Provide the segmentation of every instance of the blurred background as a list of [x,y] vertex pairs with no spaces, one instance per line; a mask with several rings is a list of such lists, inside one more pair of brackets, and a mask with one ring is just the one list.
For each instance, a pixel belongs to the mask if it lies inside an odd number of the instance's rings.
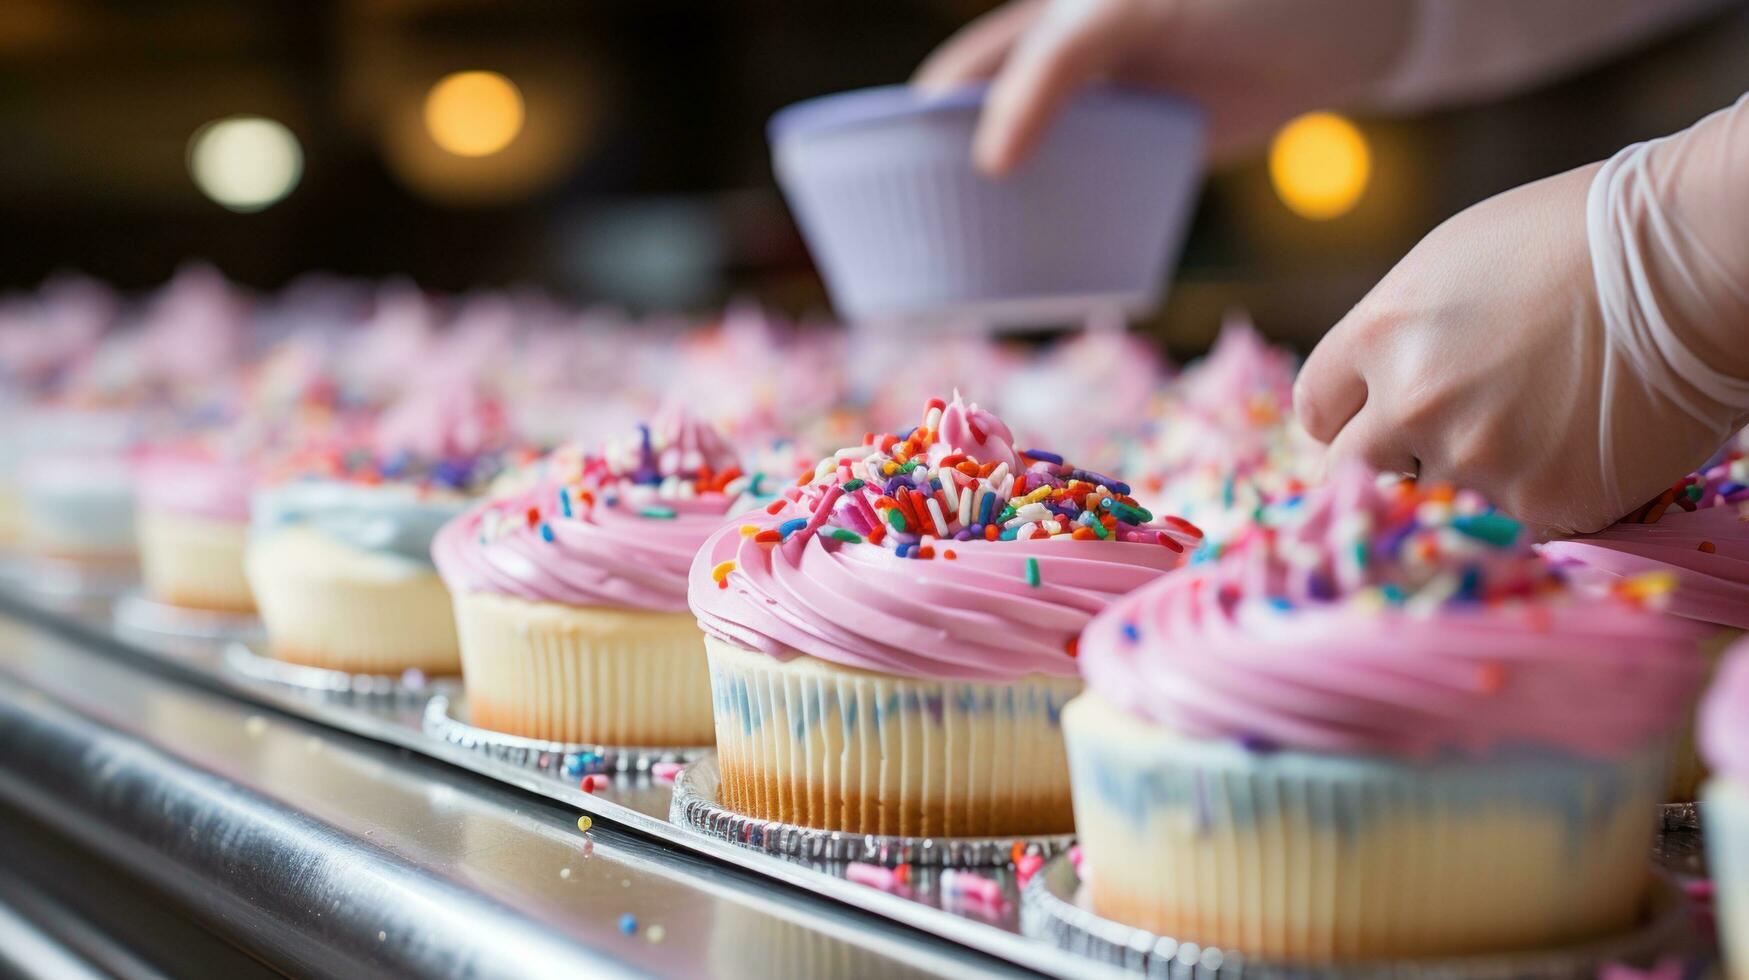
[[[743,0],[592,3],[491,0],[3,0],[0,12],[0,288],[32,287],[57,270],[79,270],[131,291],[161,284],[184,259],[205,258],[245,285],[272,290],[313,269],[369,278],[404,273],[431,290],[533,284],[574,300],[648,310],[709,310],[746,295],[793,315],[826,310],[826,298],[771,177],[764,127],[774,109],[821,93],[902,80],[937,42],[994,3],[952,0],[813,3]],[[1296,200],[1291,151],[1272,169],[1261,156],[1212,175],[1166,309],[1139,326],[1180,354],[1205,348],[1225,308],[1246,306],[1269,333],[1305,349],[1427,230],[1463,206],[1525,181],[1608,155],[1623,144],[1683,127],[1749,88],[1749,4],[1613,63],[1504,104],[1391,121],[1354,117],[1360,141],[1346,144],[1348,180],[1332,199]],[[1303,151],[1328,168],[1330,148],[1313,138]]]

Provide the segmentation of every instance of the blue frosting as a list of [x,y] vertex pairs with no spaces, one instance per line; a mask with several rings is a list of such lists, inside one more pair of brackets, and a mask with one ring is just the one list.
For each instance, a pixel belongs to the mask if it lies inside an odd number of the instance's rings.
[[468,501],[459,498],[437,499],[414,497],[409,489],[391,484],[370,486],[330,481],[314,480],[292,483],[257,494],[252,503],[251,531],[257,533],[289,526],[308,526],[360,550],[389,554],[432,567],[431,544],[439,529],[464,509]]

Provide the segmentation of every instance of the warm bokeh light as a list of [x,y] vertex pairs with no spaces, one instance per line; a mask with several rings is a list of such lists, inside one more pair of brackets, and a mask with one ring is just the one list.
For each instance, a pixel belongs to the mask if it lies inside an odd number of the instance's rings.
[[1290,121],[1274,136],[1269,153],[1269,173],[1276,193],[1287,207],[1303,217],[1315,220],[1334,219],[1352,210],[1365,192],[1371,175],[1371,153],[1362,132],[1349,120],[1329,112],[1313,112]]
[[287,196],[297,186],[303,170],[303,154],[297,139],[287,127],[274,120],[257,116],[233,116],[209,122],[196,131],[189,141],[188,167],[195,184],[210,198],[229,210],[248,213],[263,210]]
[[464,157],[480,157],[495,154],[510,144],[522,130],[525,118],[524,98],[516,85],[503,75],[488,71],[465,71],[446,76],[431,89],[424,103],[424,121],[431,139],[448,152]]

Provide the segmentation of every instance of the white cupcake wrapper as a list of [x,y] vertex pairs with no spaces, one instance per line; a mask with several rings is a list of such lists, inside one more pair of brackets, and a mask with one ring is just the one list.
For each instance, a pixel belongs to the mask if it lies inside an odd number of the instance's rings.
[[1615,763],[1549,756],[1497,762],[1416,763],[1287,752],[1258,755],[1233,744],[1187,740],[1129,717],[1090,697],[1065,712],[1078,825],[1096,913],[1165,935],[1276,959],[1303,961],[1455,953],[1564,942],[1621,928],[1638,912],[1649,872],[1647,857],[1667,776],[1667,748],[1654,745]]
[[808,657],[786,662],[707,636],[723,804],[748,816],[809,827],[869,834],[916,836],[1025,836],[1068,832],[1067,771],[1059,724],[1060,709],[1080,688],[1079,680],[1034,676],[1003,684],[890,676],[836,667]]
[[[397,675],[412,668],[430,675],[455,674],[461,669],[449,594],[435,571],[412,566],[396,577],[355,577],[324,566],[310,567],[301,553],[276,547],[272,537],[256,536],[251,542],[246,564],[247,576],[269,639],[267,653],[292,663],[355,674]],[[336,555],[362,554],[337,543],[330,543]]]
[[169,605],[229,613],[253,613],[255,607],[243,566],[249,529],[246,521],[229,522],[157,513],[147,510],[137,517],[141,577],[146,593],[155,600]]
[[1706,783],[1702,792],[1704,806],[1701,810],[1706,843],[1708,869],[1715,886],[1716,929],[1726,958],[1725,975],[1735,980],[1749,976],[1749,790],[1741,782],[1725,777],[1715,777]]
[[700,745],[712,742],[713,725],[702,635],[690,613],[666,613],[631,610],[574,608],[483,594],[457,594],[455,604],[464,678],[474,722],[482,727],[531,738],[562,742],[626,745]]

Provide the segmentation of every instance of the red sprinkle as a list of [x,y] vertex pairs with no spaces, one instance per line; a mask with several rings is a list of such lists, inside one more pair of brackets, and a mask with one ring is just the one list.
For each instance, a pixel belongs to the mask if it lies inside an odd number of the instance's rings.
[[884,538],[886,534],[886,529],[885,525],[876,524],[867,536],[867,539],[870,544],[878,545]]
[[540,513],[538,508],[530,506],[526,512],[526,519],[529,527],[534,527],[538,525],[540,521]]
[[775,515],[781,511],[785,505],[787,501],[777,500],[768,505],[765,509],[768,514]]
[[1699,551],[1710,554],[1716,553],[1716,546],[1713,542],[1704,540],[1699,543],[1698,548]]
[[1503,690],[1507,679],[1507,672],[1505,667],[1497,662],[1485,662],[1477,668],[1477,681],[1482,692],[1486,694],[1495,694]]
[[954,550],[950,549],[945,549],[942,556],[946,560],[955,560],[957,556]]
[[993,523],[985,525],[984,536],[986,540],[991,541],[997,540],[1000,534],[998,527]]

